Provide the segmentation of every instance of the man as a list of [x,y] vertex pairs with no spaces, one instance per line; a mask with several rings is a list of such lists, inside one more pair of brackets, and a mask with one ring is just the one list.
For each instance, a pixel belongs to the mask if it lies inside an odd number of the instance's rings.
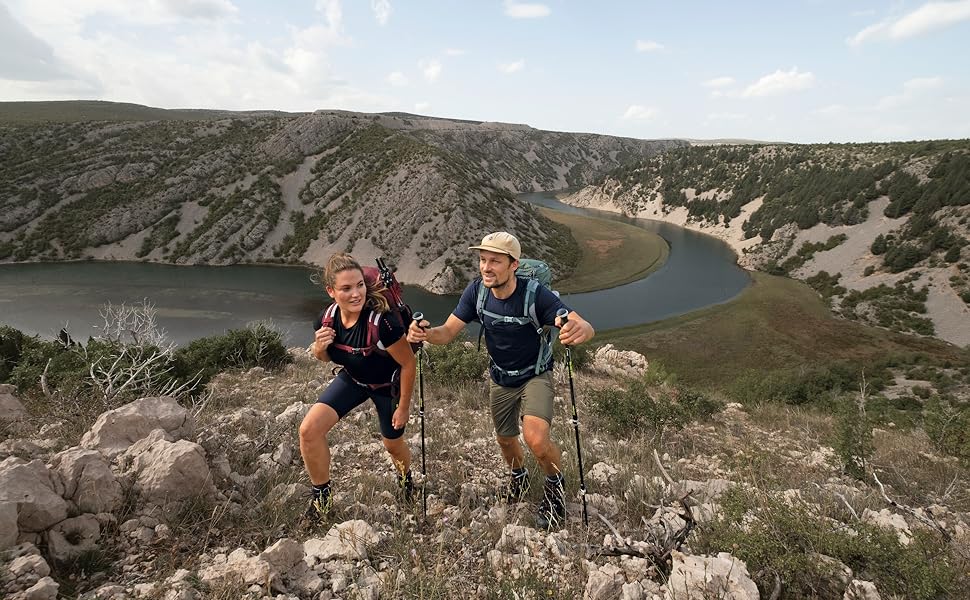
[[[547,529],[561,524],[565,518],[565,502],[560,450],[550,439],[550,429],[553,413],[552,357],[541,359],[542,338],[531,322],[522,323],[528,282],[516,276],[521,250],[519,241],[506,231],[485,235],[480,245],[469,248],[479,251],[479,269],[482,277],[470,283],[464,291],[456,308],[443,325],[434,328],[426,321],[411,324],[408,335],[409,341],[445,344],[452,340],[472,321],[483,322],[486,344],[490,358],[490,405],[498,443],[503,456],[512,470],[506,500],[511,503],[519,501],[529,487],[528,471],[524,466],[524,453],[519,441],[519,417],[521,412],[523,437],[546,476],[543,498],[538,509],[536,520],[538,526]],[[569,310],[555,294],[541,285],[536,290],[535,313],[541,325],[561,327],[558,340],[565,345],[575,345],[591,339],[594,334],[593,326],[571,310],[564,325],[556,315],[559,308]],[[481,319],[476,306],[481,285],[487,288]]]

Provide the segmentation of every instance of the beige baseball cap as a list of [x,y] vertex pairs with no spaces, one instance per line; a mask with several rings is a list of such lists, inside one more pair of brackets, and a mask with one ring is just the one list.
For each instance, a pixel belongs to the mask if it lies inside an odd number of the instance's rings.
[[506,254],[510,256],[515,260],[519,260],[521,253],[521,249],[520,244],[516,237],[507,232],[495,232],[487,235],[483,238],[480,245],[468,247],[471,249],[483,250]]

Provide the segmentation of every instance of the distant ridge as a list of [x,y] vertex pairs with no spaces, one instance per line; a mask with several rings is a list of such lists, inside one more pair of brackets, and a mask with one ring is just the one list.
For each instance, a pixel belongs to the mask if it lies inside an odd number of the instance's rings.
[[164,109],[129,103],[88,100],[70,100],[66,101],[44,101],[0,102],[0,124],[63,123],[97,121],[199,121],[219,119],[234,116],[281,116],[303,114],[269,110],[239,111],[200,109]]

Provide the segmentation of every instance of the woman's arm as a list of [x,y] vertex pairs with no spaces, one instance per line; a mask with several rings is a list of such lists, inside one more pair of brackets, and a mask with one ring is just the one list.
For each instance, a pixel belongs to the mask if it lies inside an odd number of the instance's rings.
[[389,354],[400,366],[400,392],[399,405],[392,418],[392,425],[395,429],[399,429],[407,423],[416,376],[417,361],[406,336],[402,336],[399,340],[387,348]]

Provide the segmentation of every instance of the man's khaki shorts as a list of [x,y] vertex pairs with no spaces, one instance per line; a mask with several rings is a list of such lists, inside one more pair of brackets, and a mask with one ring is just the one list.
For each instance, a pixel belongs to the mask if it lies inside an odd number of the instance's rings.
[[521,414],[539,417],[551,424],[553,413],[553,403],[554,395],[551,370],[530,379],[519,387],[503,387],[490,380],[490,404],[493,421],[497,436],[514,437],[519,435],[520,431],[519,423]]

